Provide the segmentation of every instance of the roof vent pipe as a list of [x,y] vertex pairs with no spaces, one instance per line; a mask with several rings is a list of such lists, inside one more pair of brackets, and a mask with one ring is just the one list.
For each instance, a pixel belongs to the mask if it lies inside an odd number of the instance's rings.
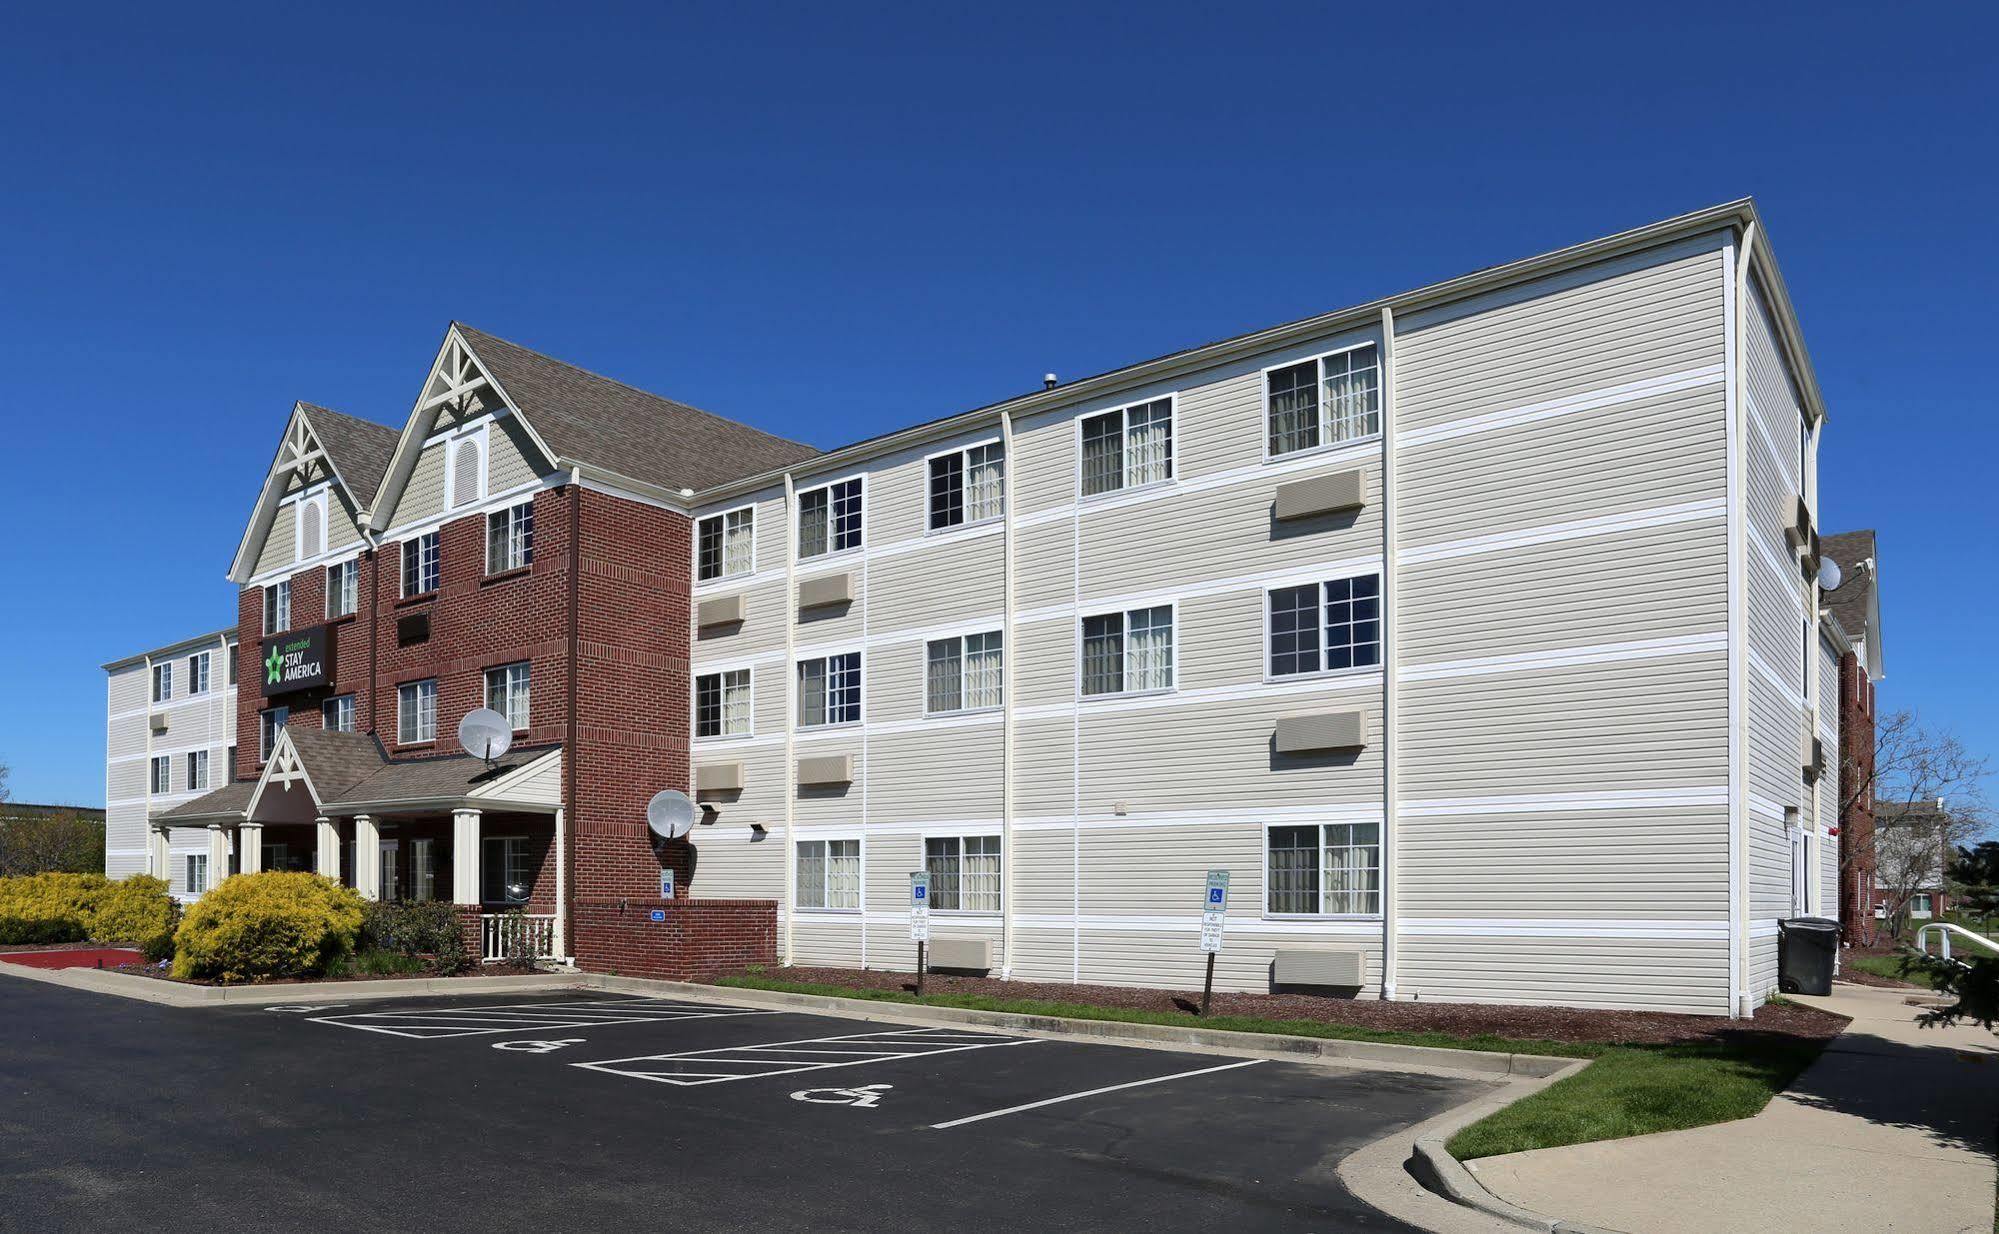
[[1056,387],[1058,383],[1058,379],[1056,373],[1045,373],[1043,377],[1044,389],[1052,389]]

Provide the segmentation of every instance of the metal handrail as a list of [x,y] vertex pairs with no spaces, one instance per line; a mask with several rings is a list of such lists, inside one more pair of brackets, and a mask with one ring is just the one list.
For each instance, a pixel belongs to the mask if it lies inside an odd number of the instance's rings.
[[1994,952],[1999,954],[1999,942],[1954,923],[1942,922],[1930,922],[1917,929],[1916,938],[1917,950],[1927,956],[1929,952],[1926,936],[1933,930],[1938,932],[1941,959],[1952,961],[1951,946],[1951,935],[1959,935]]

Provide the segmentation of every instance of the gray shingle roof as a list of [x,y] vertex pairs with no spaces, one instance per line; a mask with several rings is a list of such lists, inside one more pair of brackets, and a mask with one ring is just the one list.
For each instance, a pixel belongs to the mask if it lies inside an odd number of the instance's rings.
[[548,447],[561,456],[668,489],[701,489],[815,456],[818,450],[583,370],[458,323],[459,331],[481,362]]
[[300,727],[287,731],[322,803],[333,800],[379,771],[387,761],[386,753],[374,735]]
[[1837,563],[1844,576],[1840,589],[1822,593],[1822,603],[1834,616],[1849,638],[1859,640],[1866,634],[1869,614],[1869,591],[1875,584],[1871,573],[1864,573],[1857,568],[1860,562],[1877,557],[1875,531],[1868,529],[1824,536],[1820,544],[1823,555]]
[[330,793],[322,804],[327,807],[407,801],[412,802],[462,798],[498,778],[543,756],[552,746],[513,750],[496,760],[491,770],[483,760],[465,754],[381,764],[369,775],[337,793]]
[[185,819],[192,825],[216,817],[240,816],[247,807],[256,786],[256,781],[246,780],[231,782],[214,791],[159,813],[153,817],[166,821]]
[[400,436],[399,429],[355,417],[319,405],[300,403],[322,446],[347,486],[356,504],[364,509],[373,502]]

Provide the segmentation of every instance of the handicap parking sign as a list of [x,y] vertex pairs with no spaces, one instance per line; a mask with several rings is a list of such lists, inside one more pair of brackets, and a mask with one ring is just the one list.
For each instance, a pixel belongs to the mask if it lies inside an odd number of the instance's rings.
[[651,922],[663,922],[667,916],[663,909],[652,909],[649,914]]
[[1224,905],[1226,892],[1222,886],[1211,886],[1208,890],[1208,903],[1212,906],[1220,908]]

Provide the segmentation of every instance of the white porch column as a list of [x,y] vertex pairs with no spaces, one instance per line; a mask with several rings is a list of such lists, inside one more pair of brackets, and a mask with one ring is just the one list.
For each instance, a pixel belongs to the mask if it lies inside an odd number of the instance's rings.
[[154,878],[171,881],[171,865],[169,829],[163,826],[149,827],[148,854],[148,871]]
[[246,823],[239,825],[237,837],[239,857],[239,873],[255,873],[262,870],[262,823]]
[[315,818],[316,832],[316,849],[314,870],[319,874],[336,882],[340,881],[340,849],[338,828],[333,819],[323,816]]
[[464,905],[480,904],[481,811],[474,809],[460,809],[453,812],[452,882],[454,903]]
[[367,815],[356,815],[354,819],[355,835],[355,888],[364,899],[374,900],[380,899],[380,834],[374,818]]
[[208,888],[214,888],[229,875],[230,835],[220,824],[208,824]]
[[567,946],[568,862],[564,809],[558,805],[554,815],[555,849],[555,917],[553,927],[553,957],[559,961],[571,956]]

